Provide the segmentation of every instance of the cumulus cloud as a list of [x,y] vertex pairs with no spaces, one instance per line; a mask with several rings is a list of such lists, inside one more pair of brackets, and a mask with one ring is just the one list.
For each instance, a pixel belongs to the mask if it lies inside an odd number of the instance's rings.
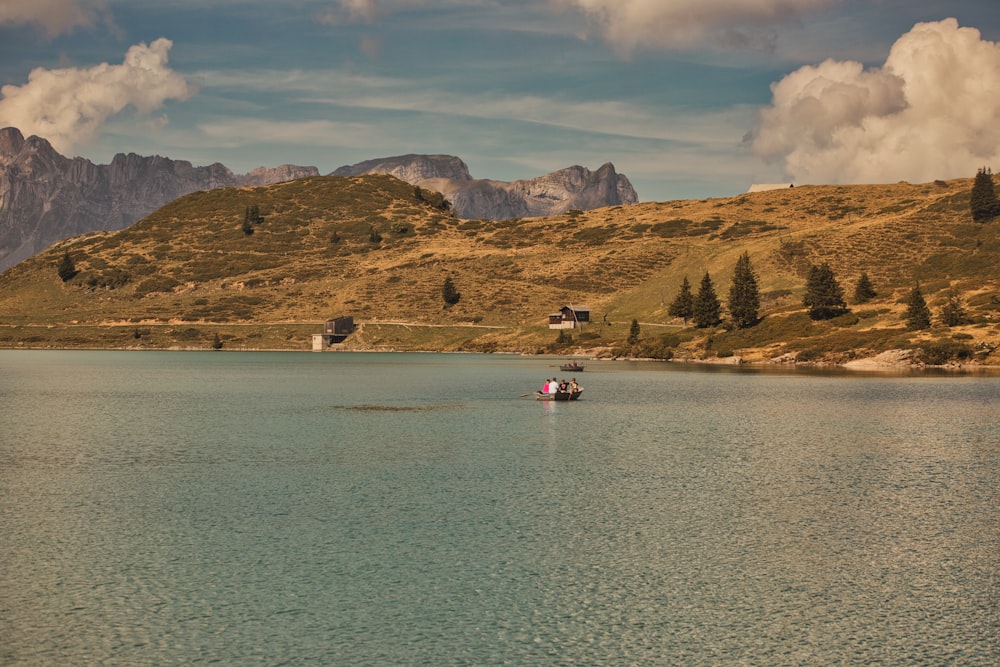
[[77,28],[91,28],[102,19],[110,20],[106,0],[4,0],[0,5],[0,26],[9,25],[36,25],[50,38],[72,31]]
[[597,26],[603,37],[619,51],[626,54],[641,46],[657,48],[686,48],[708,44],[731,48],[771,50],[774,42],[773,26],[793,21],[805,14],[835,5],[839,0],[673,0],[662,0],[549,0],[556,8],[575,8],[581,11]]
[[110,117],[130,106],[145,114],[161,107],[167,99],[187,99],[195,92],[182,76],[167,67],[172,41],[162,38],[148,45],[141,43],[129,48],[121,65],[100,64],[87,69],[67,68],[48,70],[39,67],[31,71],[28,82],[24,86],[6,85],[0,88],[0,126],[15,126],[27,135],[35,134],[48,139],[61,153],[69,153],[78,145],[91,140]]
[[1000,163],[1000,44],[982,40],[979,30],[959,26],[955,18],[917,25],[894,44],[883,66],[866,70],[860,63],[828,60],[817,66],[802,67],[772,85],[772,105],[760,111],[757,123],[747,139],[755,153],[768,161],[781,161],[787,178],[797,182],[824,183],[851,183],[907,181],[916,182],[971,175],[981,166]]

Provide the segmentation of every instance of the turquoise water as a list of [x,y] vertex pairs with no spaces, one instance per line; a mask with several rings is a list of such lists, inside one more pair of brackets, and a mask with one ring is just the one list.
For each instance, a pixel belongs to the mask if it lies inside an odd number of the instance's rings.
[[1000,662],[1000,522],[1000,377],[870,376],[594,362],[578,378],[587,389],[576,403],[544,403],[520,397],[557,372],[554,359],[472,355],[0,351],[0,664],[400,665],[940,664],[993,665]]

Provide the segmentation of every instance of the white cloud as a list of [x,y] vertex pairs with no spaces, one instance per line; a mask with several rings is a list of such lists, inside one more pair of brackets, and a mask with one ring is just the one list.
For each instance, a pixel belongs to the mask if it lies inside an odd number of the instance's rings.
[[836,5],[839,0],[548,0],[555,8],[577,8],[596,24],[603,37],[621,53],[628,54],[638,47],[669,48],[687,48],[709,44],[731,48],[771,50],[774,42],[773,26],[794,21],[806,13],[824,9]]
[[92,27],[102,19],[109,20],[106,0],[4,0],[0,5],[0,25],[35,25],[42,29],[49,38],[54,37],[81,27],[86,28]]
[[36,134],[49,140],[56,149],[69,155],[77,145],[88,142],[97,134],[108,118],[131,106],[143,114],[158,109],[168,99],[186,100],[195,92],[181,75],[166,66],[172,41],[161,38],[148,45],[141,43],[129,48],[121,65],[100,64],[89,68],[35,69],[30,72],[28,83],[22,86],[6,85],[0,88],[0,126],[15,126],[27,135]]
[[895,42],[883,66],[865,71],[860,63],[831,61],[798,69],[772,85],[772,104],[760,112],[756,126],[748,138],[755,153],[766,160],[782,162],[787,178],[796,182],[825,183],[868,183],[907,180],[913,182],[973,175],[980,166],[1000,163],[1000,44],[982,40],[978,29],[959,26],[954,18],[919,24]]

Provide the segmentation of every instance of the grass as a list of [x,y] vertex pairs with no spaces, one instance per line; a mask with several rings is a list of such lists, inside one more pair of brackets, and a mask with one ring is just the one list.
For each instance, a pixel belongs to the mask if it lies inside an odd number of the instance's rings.
[[[709,200],[682,200],[568,213],[554,218],[457,220],[414,193],[413,187],[385,175],[356,178],[316,177],[264,187],[213,190],[178,199],[124,231],[70,239],[0,275],[0,346],[203,346],[218,332],[226,348],[308,349],[313,323],[346,313],[365,323],[368,331],[351,345],[399,349],[546,350],[556,338],[545,326],[547,314],[565,304],[589,305],[596,320],[606,314],[612,323],[577,334],[568,350],[624,350],[630,320],[671,327],[644,327],[640,348],[651,353],[696,356],[738,354],[754,359],[793,350],[815,357],[860,354],[894,345],[929,344],[961,333],[970,347],[996,345],[1000,323],[1000,223],[972,224],[968,211],[969,179],[919,185],[813,186]],[[724,302],[737,256],[749,252],[763,297],[762,321],[752,329],[711,332],[684,327],[666,311],[684,276],[695,290],[707,270]],[[879,295],[844,319],[817,324],[802,313],[801,299],[809,265],[829,261],[849,298],[860,272],[867,272]],[[952,289],[961,294],[971,323],[918,336],[902,331],[902,300],[918,280],[935,315]],[[65,251],[70,253],[80,273],[64,284],[54,270]],[[449,275],[463,298],[453,308],[443,308],[440,286]],[[244,210],[255,204],[263,217],[249,237],[241,232]],[[139,344],[128,339],[134,325],[151,327]],[[281,333],[261,329],[251,338],[253,327],[285,327]],[[412,323],[409,327],[386,324],[388,320]],[[373,228],[382,241],[371,242]]]

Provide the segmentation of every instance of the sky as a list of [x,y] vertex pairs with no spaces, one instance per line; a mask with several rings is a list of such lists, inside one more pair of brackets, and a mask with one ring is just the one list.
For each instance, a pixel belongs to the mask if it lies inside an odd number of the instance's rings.
[[474,177],[508,181],[533,177],[576,164],[595,170],[608,161],[629,178],[643,201],[733,196],[757,182],[803,184],[917,182],[972,176],[983,166],[1000,172],[1000,0],[171,0],[0,0],[0,124],[46,138],[63,154],[107,165],[116,153],[159,155],[204,166],[219,161],[238,173],[287,163],[317,167],[323,174],[363,160],[415,153],[456,155],[465,161]]

